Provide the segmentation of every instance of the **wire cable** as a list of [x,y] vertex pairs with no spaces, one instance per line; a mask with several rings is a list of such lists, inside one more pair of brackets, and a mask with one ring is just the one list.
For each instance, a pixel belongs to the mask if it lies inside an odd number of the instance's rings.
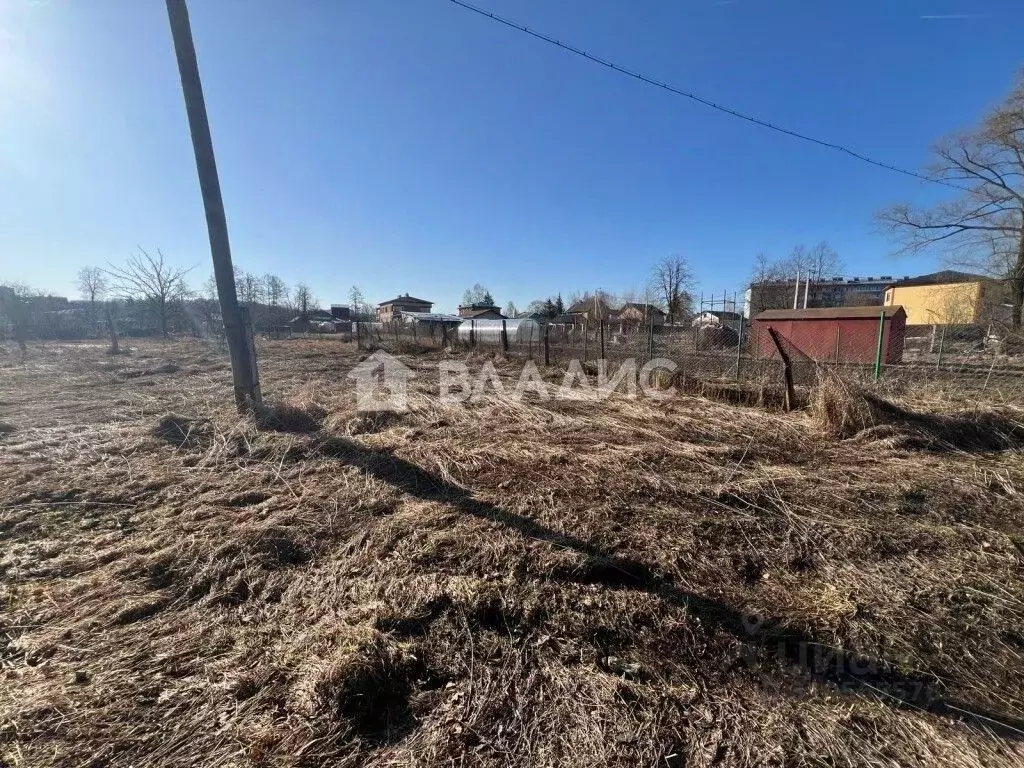
[[962,190],[966,189],[955,184],[878,160],[839,144],[816,138],[739,111],[638,72],[621,66],[569,44],[461,0],[448,0],[453,4],[564,50],[624,75],[699,103],[707,107],[764,128],[836,151],[868,164],[927,182]]

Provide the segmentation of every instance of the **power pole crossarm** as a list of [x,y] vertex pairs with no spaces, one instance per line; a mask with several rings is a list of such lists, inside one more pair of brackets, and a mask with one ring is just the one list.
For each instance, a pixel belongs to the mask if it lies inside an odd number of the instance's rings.
[[226,221],[210,130],[187,8],[185,0],[166,0],[166,4],[182,87],[206,218],[216,285],[230,355],[236,402],[240,411],[250,411],[259,406],[261,398],[254,352],[249,341],[247,325],[243,320],[238,303]]

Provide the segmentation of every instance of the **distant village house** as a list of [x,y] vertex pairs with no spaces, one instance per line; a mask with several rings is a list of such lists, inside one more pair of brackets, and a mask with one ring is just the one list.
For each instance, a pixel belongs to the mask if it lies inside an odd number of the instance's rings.
[[665,326],[667,315],[663,310],[653,305],[636,302],[625,302],[613,315],[614,320],[617,320],[620,332],[635,331],[648,328],[653,328],[654,332],[658,332]]
[[413,297],[407,293],[393,299],[380,303],[377,310],[378,318],[381,322],[389,322],[399,319],[403,313],[430,313],[433,306],[433,302]]
[[979,324],[994,320],[1009,321],[1010,314],[1008,290],[1004,283],[981,275],[950,270],[944,270],[914,278],[907,278],[887,286],[884,296],[885,306],[902,306],[907,314],[906,324],[911,326],[932,325],[962,325]]
[[738,332],[742,330],[743,320],[741,313],[732,311],[710,310],[705,310],[694,317],[691,323],[694,328],[727,328]]
[[460,305],[458,308],[458,316],[463,318],[482,319],[507,319],[505,315],[501,313],[500,309],[495,305],[487,303],[476,302],[468,305]]

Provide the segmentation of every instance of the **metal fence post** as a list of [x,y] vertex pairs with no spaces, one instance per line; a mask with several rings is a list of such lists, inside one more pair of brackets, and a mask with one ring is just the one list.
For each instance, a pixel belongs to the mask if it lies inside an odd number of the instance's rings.
[[647,304],[646,309],[648,316],[647,348],[647,354],[648,362],[654,358],[653,320],[653,313],[649,304]]
[[743,335],[743,322],[742,315],[740,315],[738,325],[738,332],[736,362],[736,380],[739,381],[741,377],[742,347]]
[[545,328],[543,340],[544,342],[544,363],[546,367],[550,365],[549,333],[550,329],[550,324],[545,324]]
[[501,341],[504,353],[507,357],[509,350],[509,344],[507,330],[506,320],[502,319],[501,334]]
[[106,321],[111,341],[111,345],[109,349],[110,353],[116,355],[120,353],[116,327],[109,304],[106,306]]
[[885,323],[885,310],[880,311],[878,331],[876,352],[874,370],[874,380],[878,380],[881,374],[883,351],[883,342]]
[[601,355],[600,359],[605,360],[605,322],[603,318],[600,321],[600,349]]

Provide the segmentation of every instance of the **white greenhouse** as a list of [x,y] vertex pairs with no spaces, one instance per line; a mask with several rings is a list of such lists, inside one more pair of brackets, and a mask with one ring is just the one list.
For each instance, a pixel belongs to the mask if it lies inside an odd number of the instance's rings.
[[531,342],[541,342],[543,335],[543,326],[534,319],[522,318],[505,320],[495,319],[464,319],[458,327],[458,340],[462,343],[469,344],[472,340],[479,344],[502,344],[502,326],[504,322],[509,344],[527,344]]

